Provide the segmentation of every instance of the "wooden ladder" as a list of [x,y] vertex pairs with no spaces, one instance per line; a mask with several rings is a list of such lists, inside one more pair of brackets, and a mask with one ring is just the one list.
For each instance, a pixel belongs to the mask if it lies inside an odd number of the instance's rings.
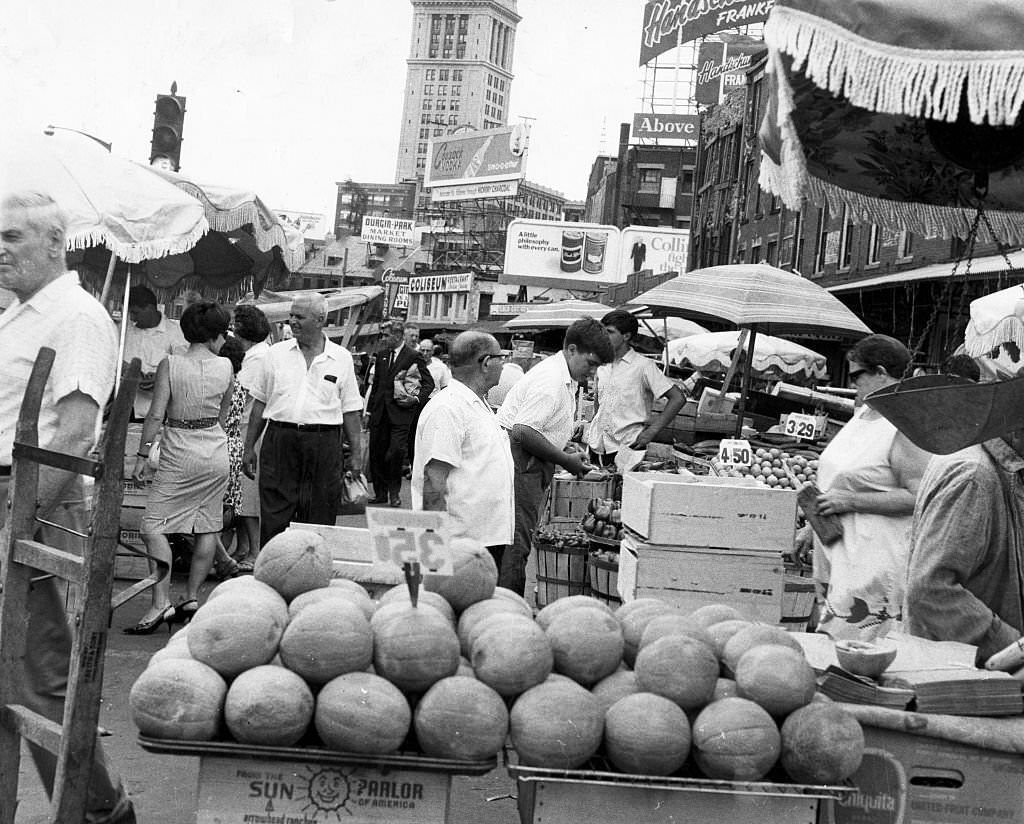
[[[117,393],[96,459],[79,457],[38,447],[38,421],[44,389],[56,354],[46,346],[39,351],[23,400],[15,434],[6,539],[0,547],[0,824],[13,824],[16,810],[22,738],[58,756],[50,820],[54,824],[79,824],[83,822],[100,710],[104,660],[110,618],[115,556],[119,539],[125,444],[130,412],[140,376],[139,360],[132,361]],[[27,654],[29,586],[40,574],[65,580],[79,586],[78,604],[71,619],[73,641],[62,725],[17,703],[22,661]],[[58,527],[87,541],[83,556],[35,541],[40,522],[52,527],[59,526],[35,517],[40,464],[94,478],[93,521],[88,534]],[[168,573],[165,565],[150,576],[148,587]]]

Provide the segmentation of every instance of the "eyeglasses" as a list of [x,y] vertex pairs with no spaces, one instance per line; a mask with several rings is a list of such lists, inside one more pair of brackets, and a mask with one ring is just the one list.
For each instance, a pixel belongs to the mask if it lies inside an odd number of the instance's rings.
[[477,362],[485,366],[487,361],[491,359],[497,358],[502,360],[506,359],[504,353],[498,352],[500,353],[487,353],[482,355],[477,358]]
[[870,369],[858,369],[850,372],[848,378],[848,383],[855,384],[859,379],[863,375],[872,371],[874,371]]

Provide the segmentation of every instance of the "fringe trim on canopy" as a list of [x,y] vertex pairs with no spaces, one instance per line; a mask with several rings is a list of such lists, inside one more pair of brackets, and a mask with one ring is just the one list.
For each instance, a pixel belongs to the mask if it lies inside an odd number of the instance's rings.
[[802,71],[821,88],[850,101],[854,105],[874,112],[925,117],[931,119],[955,121],[960,108],[961,91],[966,84],[970,118],[975,123],[988,122],[993,125],[1013,124],[1024,103],[1024,51],[936,51],[919,49],[909,50],[869,40],[825,19],[802,11],[776,6],[765,25],[764,38],[770,50],[779,50],[793,57],[794,68]]
[[973,319],[969,322],[965,330],[965,350],[968,355],[975,356],[985,355],[1006,342],[1013,342],[1024,352],[1024,324],[1013,315],[1002,319],[990,329],[983,332],[978,329]]
[[174,180],[173,185],[194,197],[202,203],[211,228],[216,231],[228,232],[249,226],[259,249],[265,252],[270,251],[274,246],[278,246],[287,258],[288,241],[282,226],[268,218],[269,212],[258,200],[242,203],[229,209],[222,208],[210,200],[202,188],[186,180]]
[[122,241],[106,232],[101,228],[76,233],[67,238],[68,250],[77,250],[104,245],[122,261],[128,263],[138,263],[144,260],[161,258],[168,255],[185,253],[192,249],[203,235],[211,228],[206,218],[201,218],[191,232],[171,238],[160,238],[132,243]]

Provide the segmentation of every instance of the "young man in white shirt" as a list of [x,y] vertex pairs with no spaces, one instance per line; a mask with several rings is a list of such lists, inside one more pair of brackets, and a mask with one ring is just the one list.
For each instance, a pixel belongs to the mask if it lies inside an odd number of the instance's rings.
[[[613,361],[597,369],[597,410],[589,428],[587,442],[593,461],[603,466],[613,465],[625,472],[642,459],[647,446],[665,426],[671,422],[685,403],[686,396],[658,367],[656,363],[633,350],[632,342],[640,328],[635,317],[623,310],[615,310],[602,317],[601,322],[609,336],[614,353]],[[666,399],[665,409],[648,425],[654,401],[663,395]]]
[[144,419],[152,402],[153,390],[156,370],[162,360],[169,354],[182,354],[189,348],[178,321],[166,317],[159,310],[156,295],[144,285],[130,288],[128,306],[129,323],[125,331],[124,368],[135,356],[141,360],[142,378],[134,403],[135,418]]
[[467,537],[488,548],[498,562],[505,546],[512,541],[515,516],[513,500],[514,467],[507,433],[500,426],[485,399],[489,389],[498,383],[504,359],[499,343],[491,334],[469,330],[457,336],[451,346],[452,381],[427,403],[419,419],[412,476],[413,509],[441,510],[449,512],[452,537]]
[[612,359],[613,350],[605,329],[593,318],[583,318],[573,323],[566,332],[562,351],[549,357],[532,368],[510,390],[497,414],[499,424],[509,431],[515,470],[515,500],[516,514],[514,541],[503,554],[499,570],[499,585],[523,595],[525,591],[525,572],[532,539],[556,464],[580,477],[593,468],[583,455],[563,451],[573,435],[575,420],[575,399],[577,386],[595,373],[598,367]]

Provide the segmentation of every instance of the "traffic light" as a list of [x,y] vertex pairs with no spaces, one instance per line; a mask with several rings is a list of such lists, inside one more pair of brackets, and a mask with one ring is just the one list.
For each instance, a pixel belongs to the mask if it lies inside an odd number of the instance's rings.
[[179,169],[186,98],[175,94],[176,88],[172,88],[172,94],[158,94],[155,101],[154,123],[152,135],[150,164],[157,158],[163,156],[168,158],[175,172]]

